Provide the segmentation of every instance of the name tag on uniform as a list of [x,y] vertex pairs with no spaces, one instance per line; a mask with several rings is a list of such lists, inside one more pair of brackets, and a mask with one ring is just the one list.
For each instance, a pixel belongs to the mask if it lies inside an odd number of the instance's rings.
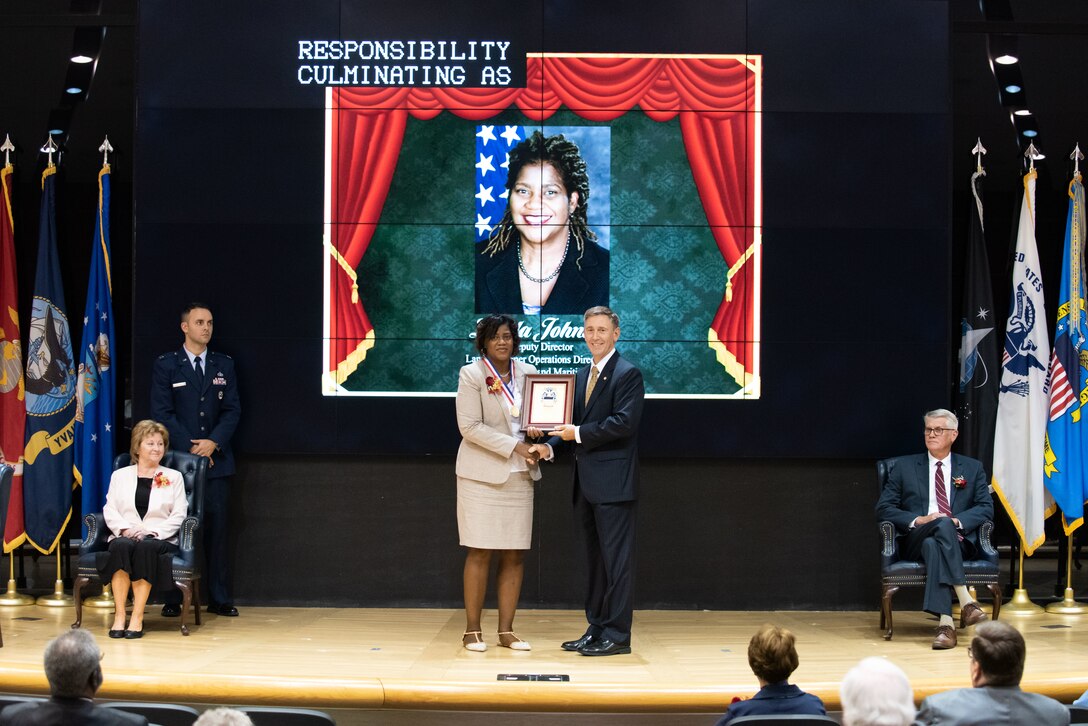
[[186,386],[188,384],[184,381],[180,381],[178,382],[174,382],[172,385],[173,388],[177,388]]

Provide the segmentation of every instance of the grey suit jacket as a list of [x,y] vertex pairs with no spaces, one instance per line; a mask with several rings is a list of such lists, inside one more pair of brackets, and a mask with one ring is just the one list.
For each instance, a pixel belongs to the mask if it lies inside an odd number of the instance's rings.
[[[456,458],[456,474],[461,477],[492,484],[503,484],[510,476],[510,457],[518,440],[511,435],[509,403],[503,392],[493,393],[487,389],[486,379],[488,374],[481,360],[461,367],[456,400],[456,410],[458,427],[463,438]],[[537,373],[534,366],[514,359],[515,384],[524,395],[525,375]],[[542,478],[538,464],[529,466],[530,477],[535,480]]]
[[942,724],[961,726],[983,726],[997,724],[1044,726],[1064,726],[1070,723],[1070,713],[1067,707],[1055,700],[1040,694],[1024,692],[1018,687],[992,687],[954,689],[933,695],[923,700],[914,724],[928,726]]

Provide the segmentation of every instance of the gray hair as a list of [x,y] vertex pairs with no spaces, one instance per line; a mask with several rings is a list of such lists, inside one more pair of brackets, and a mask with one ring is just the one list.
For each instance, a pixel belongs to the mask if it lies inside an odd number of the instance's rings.
[[[44,651],[44,669],[53,696],[75,698],[86,696],[92,677],[100,667],[101,652],[93,636],[85,629],[74,629],[66,632],[49,642]],[[92,687],[93,692],[100,683],[100,677]]]
[[954,413],[946,409],[941,408],[927,412],[924,416],[924,420],[941,418],[946,419],[949,423],[949,429],[958,430],[959,421]]
[[585,312],[583,317],[584,321],[591,317],[600,315],[607,316],[610,320],[613,328],[619,328],[619,317],[616,313],[606,306],[595,306],[590,308]]
[[243,712],[233,709],[222,707],[204,711],[194,723],[193,726],[254,726],[252,720]]
[[910,726],[916,715],[911,686],[904,672],[889,660],[878,657],[869,657],[864,659],[848,672],[841,683],[840,691],[844,726]]

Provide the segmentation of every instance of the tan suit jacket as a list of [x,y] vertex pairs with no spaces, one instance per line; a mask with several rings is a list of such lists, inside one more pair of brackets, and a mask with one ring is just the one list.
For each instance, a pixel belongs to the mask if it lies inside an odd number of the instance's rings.
[[135,507],[135,494],[137,483],[137,465],[131,465],[117,470],[112,475],[103,511],[104,520],[112,533],[110,540],[116,538],[121,531],[138,525],[153,532],[159,540],[177,544],[177,533],[187,514],[187,503],[183,479],[180,472],[166,467],[157,468],[170,479],[170,485],[159,487],[152,484],[147,514],[141,519]]
[[[456,410],[458,427],[463,438],[456,460],[456,474],[460,477],[493,484],[501,484],[507,481],[511,472],[510,457],[518,440],[511,435],[509,404],[503,392],[493,393],[488,391],[486,383],[487,372],[481,360],[461,367],[456,400]],[[535,366],[514,359],[515,384],[524,396],[525,375],[536,373]],[[533,464],[528,467],[531,478],[538,481],[541,477],[539,465]]]

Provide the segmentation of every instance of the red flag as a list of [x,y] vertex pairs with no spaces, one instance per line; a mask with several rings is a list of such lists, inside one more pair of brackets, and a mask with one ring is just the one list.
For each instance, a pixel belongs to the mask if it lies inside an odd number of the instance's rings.
[[9,552],[20,545],[26,538],[24,516],[22,475],[25,417],[25,395],[17,297],[17,281],[11,196],[11,176],[13,168],[8,162],[0,171],[0,186],[3,190],[0,205],[0,460],[15,468],[5,520],[1,523],[3,531],[3,552]]

